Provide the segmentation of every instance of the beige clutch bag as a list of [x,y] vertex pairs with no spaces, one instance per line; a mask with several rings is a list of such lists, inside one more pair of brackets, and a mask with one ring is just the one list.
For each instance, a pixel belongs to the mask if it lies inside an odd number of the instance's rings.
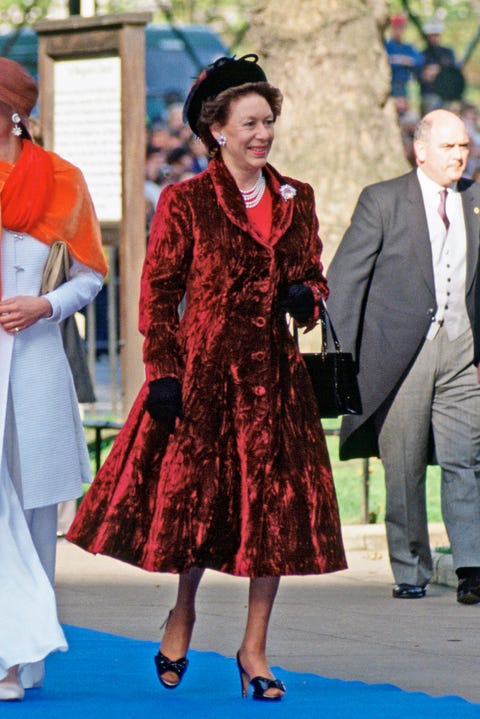
[[44,269],[40,291],[41,295],[53,290],[61,284],[65,282],[69,279],[69,263],[70,265],[68,250],[66,243],[61,241],[55,241],[52,245]]
[[[84,342],[80,336],[74,314],[61,321],[60,326],[64,350],[71,369],[77,396],[79,402],[95,402],[96,400],[91,377],[87,362]],[[53,290],[70,279],[70,262],[67,245],[62,241],[57,241],[52,244],[43,273],[40,293],[44,294]]]

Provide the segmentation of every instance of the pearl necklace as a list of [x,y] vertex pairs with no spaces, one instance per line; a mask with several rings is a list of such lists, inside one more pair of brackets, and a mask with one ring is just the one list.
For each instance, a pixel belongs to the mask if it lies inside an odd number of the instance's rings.
[[266,187],[266,181],[262,172],[260,174],[254,186],[250,189],[245,191],[240,189],[241,194],[246,208],[252,208],[259,204],[264,194]]

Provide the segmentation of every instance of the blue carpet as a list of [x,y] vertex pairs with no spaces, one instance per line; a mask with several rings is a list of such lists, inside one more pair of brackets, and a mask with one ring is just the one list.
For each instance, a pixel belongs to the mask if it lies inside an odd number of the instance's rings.
[[312,718],[344,719],[353,715],[357,719],[404,719],[408,716],[426,719],[480,719],[480,704],[473,704],[457,697],[434,698],[422,693],[405,692],[391,685],[368,685],[362,682],[330,679],[311,674],[302,674],[282,670],[278,672],[287,685],[288,693],[280,703],[268,704],[240,698],[240,686],[234,660],[214,653],[190,651],[190,666],[180,689],[173,691],[163,690],[156,677],[152,658],[158,646],[151,642],[134,640],[67,625],[65,630],[70,646],[68,654],[55,653],[47,661],[47,678],[44,688],[27,691],[24,702],[0,703],[0,717],[24,717],[30,719],[132,719],[164,717],[168,719],[235,719],[243,717],[275,717],[275,719]]

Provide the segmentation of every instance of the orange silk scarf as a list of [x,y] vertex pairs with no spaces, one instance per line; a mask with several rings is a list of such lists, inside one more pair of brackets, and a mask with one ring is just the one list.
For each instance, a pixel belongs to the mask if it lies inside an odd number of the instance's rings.
[[72,257],[105,276],[108,268],[102,248],[100,230],[91,198],[81,171],[54,153],[49,152],[27,140],[23,140],[22,152],[15,164],[0,162],[0,181],[1,223],[6,229],[26,233],[50,246],[57,240],[63,240],[67,245]]

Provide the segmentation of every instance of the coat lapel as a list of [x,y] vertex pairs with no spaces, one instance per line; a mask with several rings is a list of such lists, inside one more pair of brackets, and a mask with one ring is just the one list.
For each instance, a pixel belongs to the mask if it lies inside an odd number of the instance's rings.
[[283,198],[280,191],[280,186],[288,184],[285,178],[279,174],[271,165],[267,165],[265,169],[270,190],[272,193],[272,228],[270,240],[271,246],[274,246],[285,233],[291,224],[292,221],[295,199],[294,197],[289,200]]
[[435,288],[433,268],[433,261],[427,220],[423,202],[421,190],[415,170],[407,176],[407,196],[409,219],[410,233],[413,240],[413,249],[417,258],[418,266],[433,297],[435,297]]
[[480,226],[480,189],[478,185],[462,177],[458,184],[458,190],[461,194],[462,199],[466,232],[467,246],[466,295],[470,291],[476,273],[478,262]]
[[225,214],[232,223],[249,235],[260,244],[270,249],[276,244],[291,224],[293,213],[293,202],[283,200],[279,190],[283,178],[268,164],[264,169],[268,187],[272,195],[272,228],[271,235],[268,240],[249,223],[245,207],[240,193],[232,176],[220,158],[214,158],[209,164],[207,171],[211,176],[218,201]]

